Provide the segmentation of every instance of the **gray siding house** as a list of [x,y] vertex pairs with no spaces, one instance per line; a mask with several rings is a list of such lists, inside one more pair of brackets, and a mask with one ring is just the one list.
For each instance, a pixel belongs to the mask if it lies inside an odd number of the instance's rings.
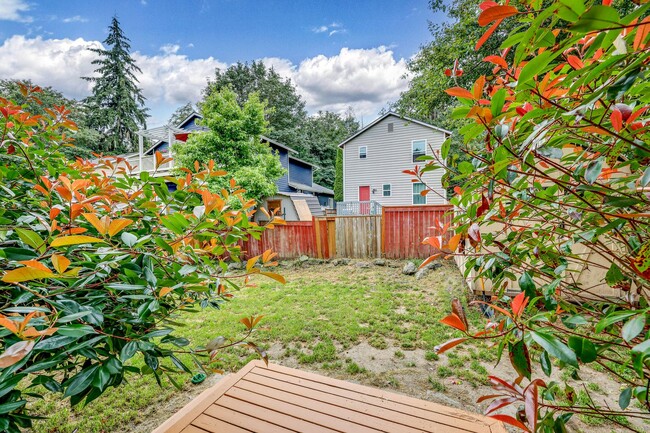
[[[390,112],[382,116],[339,144],[343,151],[343,193],[344,199],[343,208],[349,202],[375,202],[383,206],[400,205],[447,204],[446,193],[440,181],[444,170],[436,170],[426,173],[424,177],[428,185],[433,187],[437,193],[431,192],[426,196],[419,194],[424,188],[424,184],[412,182],[413,177],[402,172],[412,168],[417,164],[422,166],[426,162],[414,160],[421,155],[429,155],[440,150],[442,144],[452,132]],[[362,204],[360,213],[374,213]]]

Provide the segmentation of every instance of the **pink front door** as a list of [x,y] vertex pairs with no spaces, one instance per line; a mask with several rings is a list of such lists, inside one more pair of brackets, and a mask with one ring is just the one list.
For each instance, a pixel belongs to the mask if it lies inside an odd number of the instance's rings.
[[370,214],[370,186],[359,186],[359,197],[360,205],[359,214]]

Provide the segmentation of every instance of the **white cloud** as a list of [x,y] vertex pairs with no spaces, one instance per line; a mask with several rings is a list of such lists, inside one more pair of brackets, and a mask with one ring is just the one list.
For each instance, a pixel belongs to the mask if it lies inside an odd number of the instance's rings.
[[73,23],[78,22],[83,23],[88,22],[88,19],[83,17],[79,15],[76,15],[74,16],[62,19],[62,22],[65,23]]
[[161,51],[165,54],[175,54],[179,51],[180,47],[180,45],[176,44],[167,44],[160,47],[160,51]]
[[[4,41],[0,48],[0,58],[5,59],[0,64],[0,77],[12,79],[30,79],[39,85],[50,86],[73,98],[82,98],[89,95],[92,85],[79,77],[92,75],[95,68],[91,63],[97,56],[87,48],[102,48],[101,42],[81,39],[44,39],[40,37],[33,38],[17,35]],[[183,55],[177,54],[178,48],[170,45],[163,48],[163,55],[149,56],[136,52],[132,55],[143,72],[138,77],[141,87],[149,105],[164,103],[173,104],[180,104],[190,101],[194,102],[200,100],[201,90],[206,86],[207,78],[213,76],[215,67],[224,68],[228,65],[212,58],[192,60]]]
[[341,23],[333,22],[328,25],[323,25],[316,27],[312,28],[312,32],[317,33],[327,33],[329,37],[337,34],[342,34],[347,33],[347,29],[344,28]]
[[303,60],[298,66],[285,59],[273,58],[261,59],[268,66],[272,66],[279,74],[292,80],[305,99],[309,111],[328,110],[342,113],[350,106],[358,116],[375,116],[388,102],[396,100],[402,91],[406,90],[409,81],[403,77],[407,72],[405,59],[396,60],[392,51],[385,46],[371,49],[354,49],[344,48],[336,55],[329,57],[321,55]]
[[[308,110],[313,113],[319,110],[343,112],[351,105],[358,116],[375,116],[386,103],[397,99],[401,91],[407,89],[407,80],[403,77],[406,72],[406,59],[396,59],[390,48],[382,47],[370,49],[356,49],[342,48],[338,54],[331,56],[320,55],[308,58],[296,64],[286,59],[274,57],[261,59],[267,66],[272,66],[281,76],[290,78],[306,101]],[[0,44],[0,78],[19,79],[30,79],[39,85],[51,86],[72,98],[82,98],[89,95],[92,85],[79,77],[92,75],[95,68],[91,63],[97,56],[87,48],[102,48],[101,42],[81,39],[47,39],[40,36],[33,38],[15,35]],[[148,105],[157,116],[156,121],[163,122],[176,107],[189,101],[194,102],[199,100],[209,78],[213,77],[215,68],[228,68],[227,64],[214,58],[192,59],[181,53],[180,46],[173,44],[161,46],[161,54],[151,56],[136,52],[132,55],[142,71],[138,78]]]
[[0,0],[0,20],[14,21],[23,22],[32,22],[33,20],[31,16],[24,15],[23,13],[29,11],[31,6],[23,0]]

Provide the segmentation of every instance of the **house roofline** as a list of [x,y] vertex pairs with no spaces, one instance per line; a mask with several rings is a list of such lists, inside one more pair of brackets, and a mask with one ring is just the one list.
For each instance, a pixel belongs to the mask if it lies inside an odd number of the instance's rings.
[[297,153],[299,153],[297,151],[281,143],[266,136],[262,135],[261,134],[260,139],[261,141],[265,141],[276,146],[284,149],[290,152]]
[[306,165],[308,165],[314,168],[319,169],[320,167],[314,164],[298,158],[297,157],[289,156],[289,159],[297,161]]
[[400,115],[394,112],[390,111],[371,122],[365,127],[358,131],[354,134],[346,139],[338,145],[339,148],[343,148],[345,144],[357,137],[381,121],[389,116],[392,116],[414,123],[442,132],[446,134],[451,134],[452,132],[415,119]]

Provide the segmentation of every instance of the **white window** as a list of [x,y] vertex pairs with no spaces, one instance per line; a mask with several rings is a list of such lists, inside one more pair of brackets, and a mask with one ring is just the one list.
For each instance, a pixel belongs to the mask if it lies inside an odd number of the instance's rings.
[[417,158],[426,154],[426,140],[415,140],[413,141],[412,142],[412,162],[416,162]]
[[367,157],[367,146],[360,146],[359,149],[359,158],[362,159],[366,159]]
[[382,189],[382,193],[383,197],[390,197],[391,195],[391,184],[384,184]]
[[413,203],[414,205],[421,204],[426,204],[426,196],[421,195],[421,192],[425,190],[425,185],[422,183],[413,183],[412,187],[413,189]]

